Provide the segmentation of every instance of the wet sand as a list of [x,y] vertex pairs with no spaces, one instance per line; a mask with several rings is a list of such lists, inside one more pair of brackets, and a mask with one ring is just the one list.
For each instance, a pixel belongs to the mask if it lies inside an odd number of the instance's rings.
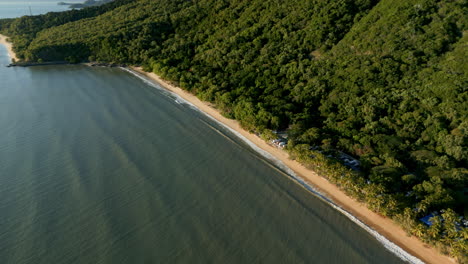
[[8,37],[4,35],[0,34],[0,44],[3,45],[7,48],[8,54],[13,62],[14,61],[20,61],[13,50],[12,43],[8,41]]
[[308,183],[322,193],[335,204],[358,219],[366,226],[376,231],[405,251],[415,257],[427,263],[457,263],[454,259],[441,254],[435,249],[424,243],[414,236],[409,237],[404,230],[390,219],[373,212],[363,204],[348,196],[333,184],[313,171],[306,168],[297,161],[289,159],[289,155],[284,151],[269,144],[256,135],[248,132],[242,128],[236,120],[229,119],[221,115],[219,111],[214,108],[207,103],[200,100],[194,95],[178,87],[172,85],[154,73],[149,73],[145,72],[139,67],[131,67],[131,69],[150,78],[158,83],[166,89],[176,94],[210,116],[231,129],[237,132],[263,150],[269,153],[282,162]]

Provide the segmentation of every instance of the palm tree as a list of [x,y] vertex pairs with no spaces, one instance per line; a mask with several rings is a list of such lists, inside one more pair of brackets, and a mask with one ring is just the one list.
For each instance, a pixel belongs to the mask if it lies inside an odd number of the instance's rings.
[[411,233],[420,238],[422,238],[424,236],[427,230],[427,229],[423,224],[419,223],[416,225],[415,225],[411,231],[413,232]]
[[442,228],[442,224],[441,220],[439,216],[435,216],[429,219],[432,224],[428,229],[427,232],[430,237],[434,239],[439,240],[440,238],[440,233]]

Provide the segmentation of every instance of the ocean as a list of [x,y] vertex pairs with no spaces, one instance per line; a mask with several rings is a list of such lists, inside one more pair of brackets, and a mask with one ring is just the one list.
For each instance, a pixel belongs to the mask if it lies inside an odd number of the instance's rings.
[[87,67],[82,65],[21,67],[6,68],[9,62],[5,48],[0,45],[0,197],[0,262],[13,264],[52,263],[402,263],[401,259],[388,250],[368,232],[299,184],[280,166],[260,154],[230,131],[170,93],[132,73],[118,68]]
[[48,1],[36,0],[25,1],[19,0],[15,1],[11,0],[0,0],[0,18],[11,18],[20,17],[26,15],[37,15],[44,14],[48,12],[56,12],[68,10],[68,6],[60,5],[56,4],[59,2],[75,3],[79,3],[84,2],[79,0],[55,1]]

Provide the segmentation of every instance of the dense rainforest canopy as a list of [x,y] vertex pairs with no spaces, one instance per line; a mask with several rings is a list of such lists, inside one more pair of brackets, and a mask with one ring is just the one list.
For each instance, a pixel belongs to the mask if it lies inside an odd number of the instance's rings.
[[[239,120],[245,128],[269,137],[272,130],[286,130],[289,137],[288,150],[293,157],[310,166],[379,213],[394,218],[410,233],[432,243],[461,261],[467,261],[468,231],[462,220],[468,216],[468,58],[468,1],[464,0],[159,0],[117,0],[102,6],[16,19],[0,20],[0,31],[12,38],[19,57],[27,61],[99,61],[141,65],[214,104],[225,116]],[[353,170],[341,164],[340,153],[346,153],[360,160],[360,167]],[[418,219],[434,212],[428,227]]]

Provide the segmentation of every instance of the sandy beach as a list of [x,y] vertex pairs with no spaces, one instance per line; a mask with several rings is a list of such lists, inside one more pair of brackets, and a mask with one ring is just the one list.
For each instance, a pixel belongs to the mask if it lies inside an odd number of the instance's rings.
[[19,60],[14,51],[13,52],[12,43],[8,41],[7,42],[8,37],[1,34],[0,35],[0,44],[5,46],[7,48],[8,54],[10,57],[12,61],[17,61]]
[[263,140],[254,134],[248,132],[242,128],[237,121],[223,117],[217,110],[206,103],[201,101],[195,96],[180,88],[172,85],[153,73],[148,73],[137,67],[132,67],[131,69],[155,81],[168,90],[178,95],[218,121],[237,132],[260,148],[269,153],[281,161],[298,175],[304,179],[312,186],[318,190],[340,207],[358,219],[367,226],[371,228],[413,256],[427,263],[457,263],[454,259],[448,257],[441,254],[435,249],[425,244],[417,238],[413,236],[409,237],[406,232],[390,219],[379,215],[371,211],[364,205],[346,195],[336,186],[332,184],[316,173],[306,168],[296,161],[289,159],[288,154],[284,151],[268,144]]
[[[409,237],[406,232],[390,219],[379,215],[371,211],[364,205],[346,195],[336,186],[314,172],[306,168],[296,161],[289,159],[289,155],[284,151],[275,147],[270,145],[259,137],[242,129],[237,121],[223,117],[218,111],[207,103],[201,101],[194,95],[178,87],[172,85],[155,74],[145,72],[139,67],[131,67],[131,69],[141,74],[146,76],[159,84],[166,89],[176,94],[213,118],[238,133],[261,149],[269,153],[282,162],[291,169],[300,177],[323,194],[335,204],[356,218],[366,226],[376,231],[408,253],[417,258],[414,262],[418,264],[418,259],[428,263],[440,264],[445,263],[457,263],[454,259],[448,257],[441,254],[435,249],[424,243],[414,236]],[[6,46],[10,57],[18,62],[18,58],[12,49],[12,44],[7,41],[7,37],[0,34],[0,43]]]

